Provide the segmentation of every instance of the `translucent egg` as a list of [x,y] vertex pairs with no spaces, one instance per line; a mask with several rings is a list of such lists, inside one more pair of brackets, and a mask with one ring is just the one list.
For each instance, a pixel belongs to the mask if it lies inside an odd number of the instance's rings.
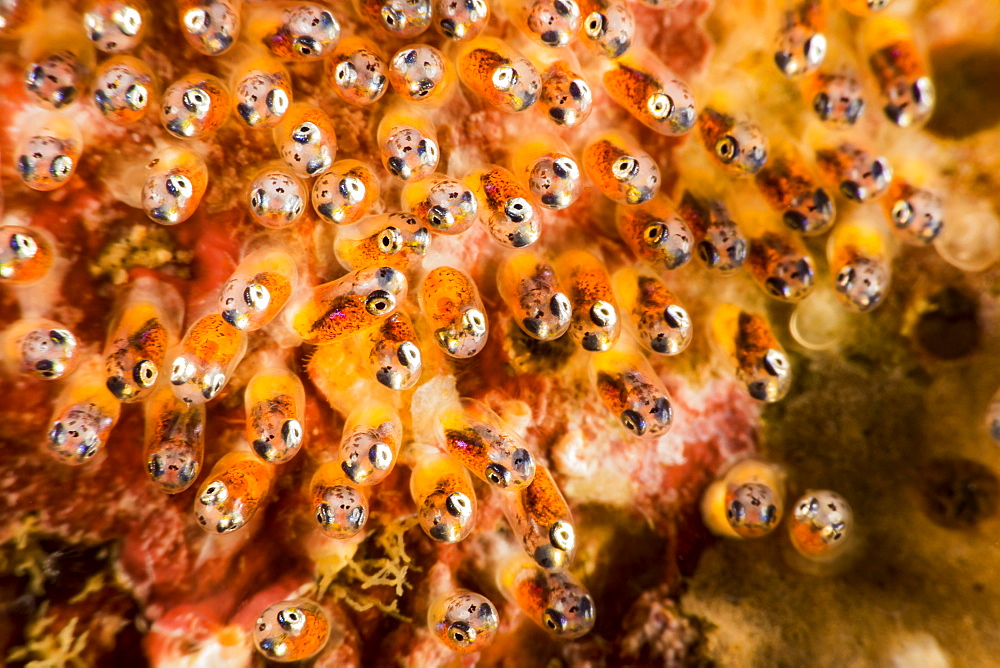
[[267,659],[278,662],[290,662],[307,660],[320,652],[326,644],[330,634],[330,622],[324,610],[313,602],[305,599],[294,599],[273,604],[267,607],[256,621],[253,635],[256,648]]
[[141,43],[149,22],[150,15],[145,0],[91,0],[86,7],[83,20],[88,36],[98,49],[107,53],[119,53],[133,49]]
[[21,130],[21,137],[15,148],[15,165],[18,175],[29,188],[39,191],[49,191],[57,189],[66,183],[74,173],[83,149],[82,136],[75,123],[68,118],[56,113],[43,113],[31,118]]
[[427,624],[433,635],[449,649],[457,653],[464,654],[480,651],[492,644],[498,631],[499,623],[499,615],[494,605],[482,595],[466,590],[459,590],[432,602],[428,609]]
[[214,76],[203,73],[194,73],[181,78],[172,84],[164,91],[161,102],[161,121],[168,132],[181,139],[201,137],[212,133],[219,129],[229,117],[231,103],[229,94],[222,82]]
[[113,122],[122,125],[136,122],[145,116],[155,94],[156,80],[148,64],[138,58],[123,55],[110,58],[101,64],[96,72],[93,90],[93,101],[104,117]]
[[298,221],[306,209],[309,199],[309,192],[304,183],[285,166],[271,165],[263,168],[251,179],[247,192],[247,201],[250,212],[256,222],[265,227],[279,229],[292,225]]

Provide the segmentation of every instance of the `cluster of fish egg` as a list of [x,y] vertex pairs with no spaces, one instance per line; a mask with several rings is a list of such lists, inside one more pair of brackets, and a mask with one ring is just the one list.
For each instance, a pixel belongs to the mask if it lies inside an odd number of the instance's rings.
[[[193,319],[182,337],[183,300],[166,281],[137,277],[122,291],[102,354],[89,356],[69,328],[45,318],[23,318],[3,331],[3,356],[18,372],[64,383],[47,430],[47,449],[64,464],[84,465],[100,452],[126,403],[144,403],[148,477],[166,493],[182,493],[201,477],[207,403],[220,394],[247,353],[249,338],[266,327],[315,348],[308,366],[336,384],[356,381],[345,369],[364,368],[366,398],[348,413],[337,458],[319,467],[312,480],[312,513],[324,534],[342,541],[360,533],[368,518],[368,498],[394,467],[406,439],[397,402],[383,397],[417,387],[428,345],[455,361],[477,356],[490,334],[489,318],[468,267],[421,265],[433,241],[482,225],[505,254],[497,276],[499,293],[523,334],[543,342],[568,336],[589,358],[592,386],[631,438],[659,438],[674,420],[670,396],[646,356],[680,354],[692,340],[692,320],[663,277],[696,258],[711,275],[731,275],[743,269],[773,299],[802,303],[792,330],[807,343],[824,290],[848,311],[867,312],[880,305],[889,288],[891,238],[917,245],[933,243],[942,230],[943,203],[926,169],[895,170],[863,133],[851,131],[867,113],[885,116],[878,125],[914,133],[933,111],[934,90],[921,49],[905,17],[881,14],[888,1],[843,0],[837,8],[819,0],[790,1],[767,60],[801,89],[803,107],[825,131],[809,151],[797,138],[780,139],[727,96],[697,96],[640,38],[629,0],[515,0],[492,9],[484,0],[357,0],[356,16],[391,39],[415,39],[433,26],[445,46],[411,43],[388,58],[371,38],[343,34],[329,6],[297,1],[184,0],[152,9],[144,0],[91,0],[78,15],[45,12],[30,0],[0,2],[0,34],[20,41],[26,60],[24,86],[37,106],[11,157],[26,187],[47,193],[72,178],[82,152],[81,135],[65,108],[92,103],[108,121],[126,126],[156,113],[172,141],[160,144],[129,188],[131,201],[159,225],[180,225],[196,212],[212,178],[198,145],[228,122],[271,134],[280,159],[261,166],[244,191],[245,207],[262,228],[286,229],[315,216],[336,228],[335,256],[348,274],[312,288],[296,253],[265,236],[248,247],[211,313]],[[501,588],[529,617],[559,637],[576,638],[593,628],[595,607],[584,586],[569,571],[576,545],[572,514],[549,469],[540,465],[514,427],[477,399],[455,398],[436,412],[434,438],[441,447],[421,453],[409,479],[420,523],[432,540],[458,542],[473,531],[476,501],[470,473],[501,492],[507,517],[529,559],[513,560],[500,576]],[[265,500],[279,469],[303,448],[306,386],[278,356],[258,369],[244,388],[248,448],[226,454],[202,480],[193,504],[196,521],[209,533],[228,533],[244,527]],[[514,114],[536,113],[548,130],[518,141],[506,166],[488,164],[459,175],[443,174],[434,113],[464,89],[480,106]],[[757,401],[777,402],[791,387],[792,368],[765,315],[726,303],[712,314],[710,329],[738,380]],[[720,535],[751,537],[766,534],[781,520],[783,488],[780,467],[746,461],[726,473],[704,496],[704,521]],[[661,168],[640,139],[623,131],[593,131],[575,154],[559,131],[586,125],[595,100],[577,53],[600,73],[603,92],[652,132],[676,138],[690,133],[711,175],[682,174],[676,199],[661,193]],[[589,184],[616,204],[615,227],[637,262],[610,275],[605,261],[588,250],[569,250],[552,257],[533,247],[542,235],[542,210],[566,211]],[[319,105],[294,101],[288,64],[316,63],[343,104],[364,107],[395,91],[376,131],[382,166],[337,157],[337,127]],[[214,58],[243,49],[228,81],[197,71],[161,87],[149,64],[127,54],[141,42],[152,11],[175,11],[187,47]],[[255,628],[258,649],[272,659],[299,660],[323,649],[330,627],[321,607],[305,599],[270,605]],[[492,642],[498,627],[497,607],[477,593],[459,590],[440,598],[428,610],[431,631],[456,652],[477,651]],[[850,509],[838,495],[821,490],[799,500],[790,528],[792,543],[807,558],[828,559],[849,531]],[[58,242],[40,229],[10,225],[0,228],[0,283],[17,287],[43,281],[58,256]],[[861,15],[861,46],[831,59],[826,25],[831,11]],[[817,265],[803,240],[829,232],[826,289],[816,284]],[[402,186],[399,210],[379,213],[381,168]],[[854,214],[835,226],[837,196],[851,204],[877,203],[878,216]],[[740,216],[739,202],[752,190],[766,209]],[[865,73],[875,82],[881,111],[866,99]],[[675,12],[677,2],[644,0],[652,8]],[[33,39],[33,24],[49,20],[45,39]],[[505,19],[513,26],[505,40],[493,35]],[[417,298],[408,300],[410,284],[419,278]]]

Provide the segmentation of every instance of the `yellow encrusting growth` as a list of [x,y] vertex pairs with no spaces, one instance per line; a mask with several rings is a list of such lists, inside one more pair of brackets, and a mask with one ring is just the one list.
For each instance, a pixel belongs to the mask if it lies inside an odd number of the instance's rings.
[[[368,535],[363,543],[349,556],[339,553],[325,561],[317,561],[316,599],[321,600],[328,595],[334,599],[345,603],[358,612],[374,608],[406,623],[413,621],[399,611],[399,598],[413,585],[406,580],[410,570],[417,570],[406,551],[405,534],[418,523],[415,515],[391,519],[378,530]],[[366,592],[373,587],[390,587],[395,597],[387,604],[382,597]],[[358,556],[358,553],[378,552],[383,556]]]
[[27,645],[13,648],[6,657],[8,661],[24,661],[26,668],[88,668],[91,664],[82,654],[86,650],[89,638],[89,630],[75,635],[78,618],[74,617],[60,630],[54,633],[50,632],[50,627],[57,621],[55,617],[44,617],[44,608],[40,615],[26,626]]
[[168,231],[157,225],[135,224],[124,233],[103,247],[89,266],[90,274],[96,278],[107,277],[115,286],[127,283],[129,270],[136,267],[143,267],[157,269],[170,265],[179,278],[190,278],[189,266],[193,259],[193,250],[179,249]]

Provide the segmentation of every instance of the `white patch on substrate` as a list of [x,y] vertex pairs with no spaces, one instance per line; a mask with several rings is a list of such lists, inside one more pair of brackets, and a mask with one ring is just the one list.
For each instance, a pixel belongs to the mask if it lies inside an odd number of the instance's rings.
[[[558,472],[565,476],[565,492],[579,502],[592,501],[617,505],[629,505],[637,492],[654,490],[663,504],[677,502],[677,491],[660,489],[666,468],[685,465],[692,449],[715,444],[724,462],[734,454],[753,449],[753,436],[748,427],[757,423],[757,406],[749,396],[740,401],[744,394],[729,380],[716,380],[696,388],[684,383],[673,383],[671,399],[674,410],[674,420],[670,432],[657,439],[641,439],[630,436],[614,421],[609,419],[606,408],[596,400],[588,404],[585,400],[574,408],[577,420],[552,448],[552,460]],[[603,439],[587,439],[585,433],[606,434]]]
[[928,633],[912,633],[895,638],[891,644],[890,655],[890,665],[894,668],[950,668],[951,662],[948,656],[935,638]]
[[459,397],[454,376],[450,375],[439,375],[422,384],[414,391],[411,401],[411,432],[415,441],[421,441],[425,443],[437,443],[437,414],[444,406],[458,401]]
[[[235,627],[222,627],[210,639],[199,644],[193,653],[151,657],[156,665],[166,668],[241,668],[251,665],[254,651],[252,642],[248,633]],[[180,637],[185,633],[182,629],[166,633],[161,629],[157,629],[158,633],[178,637],[169,647],[179,650],[190,646]],[[222,636],[228,640],[238,636],[240,642],[234,643],[223,642]]]

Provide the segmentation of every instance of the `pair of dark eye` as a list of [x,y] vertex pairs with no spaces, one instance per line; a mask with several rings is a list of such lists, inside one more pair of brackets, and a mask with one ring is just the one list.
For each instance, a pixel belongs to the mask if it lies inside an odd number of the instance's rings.
[[[808,231],[825,224],[833,213],[832,201],[823,188],[819,188],[814,191],[811,204],[807,202],[804,206],[800,206],[799,209],[791,209],[784,212],[782,218],[788,227],[799,232]],[[810,223],[810,219],[808,214],[815,214],[812,227]]]
[[[812,268],[808,262],[804,259],[799,259],[795,266],[795,270],[789,274],[789,278],[806,286],[812,285],[813,273]],[[765,282],[765,286],[770,293],[775,296],[781,298],[790,298],[792,291],[792,287],[789,282],[777,277],[768,277]]]
[[181,465],[175,463],[167,464],[165,459],[160,454],[153,454],[149,459],[147,463],[147,471],[154,480],[158,480],[162,478],[169,472],[176,472],[177,480],[178,483],[186,486],[195,478],[198,471],[198,464],[194,461],[189,461]]
[[[745,521],[747,516],[747,512],[743,503],[735,499],[727,510],[727,518],[731,521]],[[760,524],[766,526],[772,523],[776,515],[776,505],[770,504],[760,511]],[[760,505],[759,501],[751,503],[756,506]]]
[[[722,255],[717,247],[708,241],[703,241],[698,244],[698,253],[704,263],[710,268],[718,265],[722,259]],[[746,243],[741,239],[737,239],[730,245],[725,248],[725,254],[730,263],[739,266],[745,261],[746,253]]]
[[[885,186],[891,172],[888,166],[884,163],[882,159],[877,159],[871,163],[870,173],[862,175],[866,178],[870,178],[874,189],[880,189]],[[873,194],[869,190],[856,181],[852,180],[846,180],[841,183],[840,188],[843,195],[849,199],[856,202],[862,202]]]
[[[58,180],[62,180],[68,176],[72,170],[73,166],[73,160],[70,156],[63,154],[58,154],[51,159],[48,168],[49,175]],[[17,165],[17,170],[24,180],[30,180],[38,174],[36,161],[43,159],[43,154],[38,152],[31,154],[23,154],[18,158]]]
[[[644,435],[652,425],[647,420],[640,412],[632,409],[627,409],[621,413],[620,418],[622,425],[629,431],[637,435]],[[672,420],[672,408],[667,400],[661,397],[657,399],[650,411],[650,415],[654,418],[659,425],[669,424]]]
[[[813,98],[813,106],[814,110],[821,119],[828,122],[835,115],[834,102],[826,92],[820,92]],[[849,124],[853,125],[859,118],[865,107],[863,99],[856,98],[849,101],[846,106],[844,112],[844,120]],[[841,98],[841,103],[848,98]]]

